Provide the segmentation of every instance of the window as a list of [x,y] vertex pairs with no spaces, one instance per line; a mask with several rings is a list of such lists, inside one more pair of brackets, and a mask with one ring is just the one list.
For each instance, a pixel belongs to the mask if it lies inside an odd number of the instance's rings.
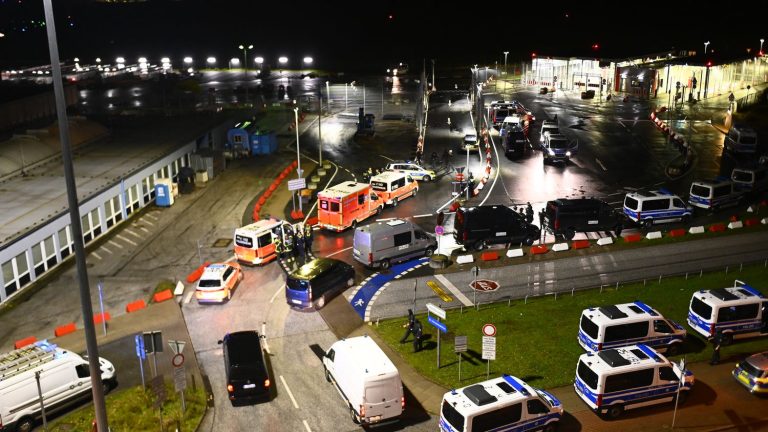
[[667,366],[665,367],[660,367],[659,370],[659,378],[660,380],[669,381],[678,381],[679,379],[672,368],[672,367]]
[[691,302],[690,307],[691,310],[702,318],[707,320],[711,318],[712,312],[712,307],[696,297],[694,297]]
[[719,323],[733,321],[752,319],[756,319],[759,308],[759,304],[755,303],[754,304],[742,305],[737,306],[723,307],[719,310],[717,322]]
[[658,199],[646,200],[643,204],[643,211],[647,211],[667,209],[669,206],[669,198],[661,198],[663,199]]
[[632,210],[637,210],[638,206],[638,201],[635,199],[631,197],[627,196],[625,199],[624,206]]
[[358,195],[358,205],[362,205],[365,203],[366,199],[366,194],[364,193],[362,193]]
[[577,370],[577,375],[589,388],[593,389],[597,389],[598,381],[598,375],[586,364],[582,361],[580,361]]
[[654,331],[658,333],[670,334],[674,332],[673,331],[671,327],[666,321],[662,320],[655,320],[654,323]]
[[581,329],[589,336],[595,340],[598,336],[598,326],[592,321],[591,321],[587,315],[582,315],[581,322]]
[[77,375],[80,378],[85,378],[90,377],[89,365],[85,364],[80,364],[75,367]]
[[727,185],[723,185],[715,187],[713,192],[713,196],[714,198],[726,196],[730,194],[731,192],[731,185],[729,184],[725,184]]
[[404,186],[405,184],[405,178],[403,177],[393,182],[393,189],[399,188]]
[[605,343],[629,339],[639,338],[647,336],[649,327],[647,322],[640,322],[636,323],[632,323],[612,326],[606,327],[605,336]]
[[476,416],[472,421],[472,432],[483,432],[493,430],[502,426],[509,425],[517,422],[521,419],[522,406],[521,402],[513,405],[502,408]]
[[549,410],[541,400],[537,399],[531,399],[527,401],[527,408],[529,414],[548,414],[550,410]]
[[605,379],[604,389],[604,393],[608,393],[649,386],[652,384],[654,376],[654,367],[642,370],[607,376]]
[[394,234],[394,246],[396,247],[408,245],[411,243],[412,236],[410,231],[409,231],[398,234]]
[[324,200],[320,200],[320,209],[327,211],[328,209],[328,201]]
[[331,202],[330,205],[330,211],[332,212],[336,212],[336,213],[340,211],[340,204],[337,202]]
[[691,186],[691,189],[690,194],[696,196],[707,198],[710,197],[711,189],[707,186],[699,185],[695,184]]
[[326,357],[328,357],[330,361],[334,361],[335,357],[335,351],[334,349],[330,349],[326,355]]
[[[270,233],[265,233],[257,238],[257,244],[259,248],[267,246],[272,243],[273,243],[272,234]],[[249,243],[250,242],[250,238],[248,238]],[[246,246],[249,247],[253,247],[251,246]]]
[[682,201],[682,200],[678,198],[674,198],[673,201],[673,205],[676,207],[681,208],[685,208],[685,204]]
[[234,268],[232,267],[228,267],[226,271],[224,272],[223,276],[223,280],[225,280],[225,281],[229,279],[234,271]]
[[464,431],[464,422],[465,420],[462,414],[459,413],[451,404],[446,401],[443,401],[442,408],[442,417],[455,429],[459,431]]

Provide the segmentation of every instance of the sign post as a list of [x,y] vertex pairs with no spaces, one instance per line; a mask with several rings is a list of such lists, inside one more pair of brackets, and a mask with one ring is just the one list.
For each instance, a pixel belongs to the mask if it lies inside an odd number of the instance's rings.
[[492,324],[488,323],[483,326],[482,331],[483,335],[482,340],[482,359],[487,360],[487,375],[486,379],[489,379],[490,367],[490,361],[495,360],[496,352],[496,341],[495,337],[496,333],[496,327]]
[[456,336],[454,344],[454,350],[458,355],[458,362],[459,382],[461,382],[461,365],[462,353],[467,351],[467,336]]
[[150,331],[143,333],[144,345],[147,353],[153,354],[153,366],[154,364],[153,376],[158,376],[157,357],[157,352],[163,352],[162,335],[162,331]]
[[[480,272],[480,268],[477,265],[473,266],[471,270],[473,277],[473,289],[475,285],[476,286],[477,277],[478,277]],[[477,303],[476,298],[477,290],[473,290],[473,302],[476,308],[477,308]]]
[[443,323],[439,321],[439,319],[428,315],[428,322],[433,326],[438,329],[437,340],[437,368],[440,369],[440,342],[441,338],[440,333],[445,333],[448,331],[447,326]]
[[107,329],[106,320],[104,316],[103,297],[103,285],[101,281],[99,281],[97,285],[98,289],[99,297],[100,310],[101,314],[103,330],[105,337],[107,334]]
[[440,248],[441,238],[444,233],[444,227],[441,225],[436,225],[435,229],[435,233],[437,237],[438,243],[437,254],[441,253],[440,252]]
[[168,343],[174,355],[172,358],[171,362],[174,369],[174,380],[175,390],[180,393],[182,412],[183,414],[186,410],[185,397],[184,391],[186,387],[186,377],[184,365],[184,359],[183,350],[186,344],[186,341],[176,340],[169,340]]
[[146,353],[144,344],[144,340],[142,336],[137,334],[135,337],[136,354],[138,358],[140,367],[140,371],[143,390],[146,388],[143,367],[143,362],[146,357]]

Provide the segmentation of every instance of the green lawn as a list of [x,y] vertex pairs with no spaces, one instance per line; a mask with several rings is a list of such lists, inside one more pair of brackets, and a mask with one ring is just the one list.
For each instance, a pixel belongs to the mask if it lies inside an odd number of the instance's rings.
[[[686,281],[684,277],[650,280],[645,287],[642,283],[615,287],[577,292],[573,297],[569,294],[529,299],[526,305],[523,300],[482,306],[480,311],[465,308],[463,315],[458,309],[448,311],[446,322],[449,332],[441,336],[441,369],[436,368],[436,329],[429,324],[425,315],[417,316],[429,337],[423,351],[413,354],[411,343],[399,344],[404,331],[405,318],[382,321],[375,328],[386,342],[426,377],[449,388],[461,387],[486,378],[486,362],[481,359],[481,329],[484,323],[492,323],[497,327],[496,360],[490,363],[490,376],[506,373],[520,377],[538,387],[549,388],[572,384],[578,356],[584,352],[577,343],[578,323],[582,310],[589,307],[617,304],[641,300],[658,310],[661,314],[686,326],[690,334],[681,353],[689,362],[710,359],[711,349],[701,337],[693,336],[685,321],[691,295],[696,290],[733,286],[734,279],[742,280],[768,294],[768,270],[761,266],[745,267],[741,272],[718,272],[692,276]],[[757,338],[722,348],[721,356],[727,359],[730,355],[756,352],[766,348],[766,338]],[[456,335],[468,335],[468,351],[461,362],[462,382],[458,381],[458,357],[453,352],[453,342]]]

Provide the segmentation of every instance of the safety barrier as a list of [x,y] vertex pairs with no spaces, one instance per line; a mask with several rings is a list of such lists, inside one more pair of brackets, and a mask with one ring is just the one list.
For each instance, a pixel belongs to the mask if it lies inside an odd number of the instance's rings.
[[55,337],[59,337],[68,334],[72,333],[76,330],[76,326],[74,322],[72,322],[67,324],[56,327],[55,331],[54,332]]
[[195,270],[187,276],[186,280],[188,283],[192,283],[197,281],[202,275],[205,269],[209,264],[210,266],[210,262],[206,261]]
[[669,237],[681,237],[685,235],[686,234],[686,230],[684,228],[680,228],[678,229],[674,229],[669,231],[668,234]]
[[111,320],[111,316],[109,312],[105,312],[101,313],[98,313],[93,315],[93,319],[94,325],[97,325],[102,324]]
[[16,341],[14,344],[14,349],[18,349],[28,345],[30,345],[36,342],[38,340],[34,336],[30,336]]
[[173,294],[171,290],[170,289],[166,289],[166,290],[155,293],[153,297],[153,302],[156,303],[161,303],[161,302],[169,300],[173,298]]
[[721,223],[717,223],[709,226],[708,231],[711,232],[722,232],[726,231],[727,228],[725,224]]
[[637,242],[641,240],[642,238],[643,237],[639,234],[631,234],[624,237],[623,236],[623,241],[629,243],[633,242]]
[[532,255],[545,254],[547,253],[549,249],[546,245],[539,245],[531,247],[530,251]]
[[126,305],[126,313],[130,313],[146,308],[146,304],[144,300],[143,299],[139,299]]
[[494,261],[499,259],[499,256],[497,252],[491,251],[486,251],[488,252],[483,252],[481,255],[481,260],[484,261]]
[[572,242],[572,248],[575,249],[581,249],[590,247],[590,242],[587,240],[578,240]]

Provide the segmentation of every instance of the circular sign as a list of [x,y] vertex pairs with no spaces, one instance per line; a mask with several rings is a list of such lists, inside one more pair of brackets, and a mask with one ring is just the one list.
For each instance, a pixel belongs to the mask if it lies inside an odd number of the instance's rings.
[[179,353],[175,355],[174,355],[172,359],[172,365],[175,367],[180,367],[182,366],[184,362],[184,358],[183,354]]
[[498,282],[490,280],[482,279],[478,279],[469,284],[471,288],[477,291],[483,292],[487,292],[496,291],[500,286]]
[[441,236],[444,234],[444,227],[440,225],[436,225],[438,226],[435,226],[435,231],[436,235]]
[[496,327],[492,324],[488,323],[483,325],[482,330],[484,336],[492,337],[496,335]]

